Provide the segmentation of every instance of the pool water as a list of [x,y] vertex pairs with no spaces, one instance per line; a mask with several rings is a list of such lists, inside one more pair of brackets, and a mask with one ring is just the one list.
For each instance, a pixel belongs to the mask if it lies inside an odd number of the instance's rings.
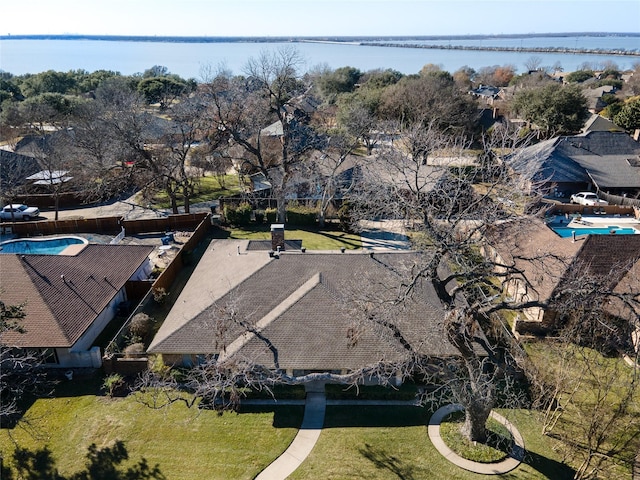
[[87,240],[77,237],[57,237],[46,239],[29,239],[11,240],[0,243],[0,254],[34,254],[57,255],[71,245],[87,244]]
[[576,236],[576,237],[590,234],[597,235],[610,235],[613,231],[617,235],[624,235],[640,233],[633,228],[623,228],[616,226],[611,226],[596,228],[570,228],[565,226],[563,227],[550,225],[550,228],[562,238],[571,238],[574,231]]

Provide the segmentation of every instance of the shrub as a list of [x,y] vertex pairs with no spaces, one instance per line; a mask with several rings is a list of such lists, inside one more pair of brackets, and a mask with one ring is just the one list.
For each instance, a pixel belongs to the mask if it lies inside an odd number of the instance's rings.
[[150,332],[153,325],[154,321],[150,316],[144,313],[137,313],[132,319],[129,328],[130,333],[135,336],[143,338]]
[[139,355],[144,353],[145,349],[144,344],[142,343],[134,343],[132,344],[127,346],[124,350],[124,351],[125,358],[134,358]]
[[277,217],[277,209],[275,208],[269,208],[265,210],[265,215],[268,223],[273,224],[271,223],[276,223]]
[[228,205],[224,207],[224,215],[227,222],[233,225],[240,226],[244,226],[249,225],[251,218],[252,209],[251,205],[247,203],[243,203],[236,207]]
[[265,213],[265,212],[261,210],[258,210],[254,212],[255,221],[257,224],[261,224],[264,223]]
[[117,373],[112,373],[104,379],[102,386],[103,390],[106,392],[108,396],[113,397],[116,390],[123,385],[124,381],[123,377]]
[[300,226],[315,226],[317,221],[318,211],[316,208],[305,207],[301,206],[294,206],[287,209],[287,219],[289,224]]

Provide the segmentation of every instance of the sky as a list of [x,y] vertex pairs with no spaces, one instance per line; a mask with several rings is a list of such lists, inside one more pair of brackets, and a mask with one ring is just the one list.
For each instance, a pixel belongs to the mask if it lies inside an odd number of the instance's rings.
[[26,2],[3,2],[0,35],[47,34],[197,36],[302,36],[449,35],[578,32],[640,32],[640,0],[398,0],[30,0]]

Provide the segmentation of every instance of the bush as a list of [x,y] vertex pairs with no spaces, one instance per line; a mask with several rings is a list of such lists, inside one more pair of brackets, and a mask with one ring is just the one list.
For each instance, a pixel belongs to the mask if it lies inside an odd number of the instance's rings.
[[224,207],[224,215],[227,222],[233,225],[238,226],[246,226],[250,224],[251,218],[252,209],[251,205],[247,203],[243,203],[236,207],[228,205]]
[[124,381],[123,377],[117,373],[112,373],[104,379],[102,386],[103,390],[107,393],[108,396],[113,397],[116,390],[123,385]]
[[132,344],[127,346],[124,350],[125,359],[126,358],[134,358],[145,352],[145,348],[143,343],[134,343]]
[[135,336],[143,338],[151,331],[154,321],[150,316],[144,313],[137,313],[132,319],[129,328],[130,333]]
[[261,210],[258,210],[254,212],[255,220],[256,223],[259,224],[264,224],[265,212]]
[[267,220],[268,221],[266,222],[271,224],[276,223],[277,217],[277,209],[275,208],[269,208],[265,210],[265,215]]
[[312,208],[300,206],[293,206],[287,210],[287,219],[288,223],[293,225],[300,226],[315,226],[317,221],[318,214],[318,210],[316,208]]

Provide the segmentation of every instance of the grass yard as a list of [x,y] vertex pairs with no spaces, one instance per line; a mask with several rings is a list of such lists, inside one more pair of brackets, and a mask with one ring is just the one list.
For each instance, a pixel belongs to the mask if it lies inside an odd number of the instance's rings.
[[[190,199],[190,203],[193,204],[220,198],[226,196],[232,196],[238,194],[241,190],[239,184],[239,180],[237,175],[226,175],[223,188],[215,176],[210,175],[205,177],[199,177],[198,183],[195,189],[194,195]],[[170,208],[171,206],[169,198],[165,192],[158,192],[153,199],[154,205],[158,208]],[[182,196],[179,196],[178,201],[179,205],[183,204]]]
[[[285,228],[285,240],[302,240],[302,246],[310,250],[339,250],[342,246],[346,249],[358,249],[362,247],[360,236],[352,233],[348,233],[338,230],[324,230],[308,228],[306,229],[301,229]],[[253,240],[268,240],[271,238],[270,225],[263,225],[261,226],[256,226],[250,229],[233,228],[229,229],[220,229],[220,236],[223,238]]]
[[[479,480],[487,477],[455,467],[437,452],[428,438],[427,427],[430,411],[415,407],[341,407],[329,406],[325,426],[318,442],[308,458],[289,478],[293,480],[314,479],[365,479],[369,480],[406,479],[444,479]],[[499,413],[515,424],[523,436],[527,450],[525,462],[513,471],[494,478],[525,479],[541,479],[552,478],[556,480],[573,479],[573,471],[561,462],[554,452],[554,441],[539,434],[540,428],[533,413],[524,410],[510,411],[499,410]]]
[[[101,379],[91,378],[79,390],[73,391],[67,388],[71,383],[62,386],[56,399],[39,399],[32,405],[16,429],[0,429],[0,454],[6,459],[10,458],[16,441],[23,448],[38,449],[48,446],[56,460],[60,474],[67,475],[83,469],[88,446],[93,443],[100,447],[109,446],[116,440],[124,441],[129,454],[130,464],[137,463],[143,456],[151,466],[157,464],[168,480],[232,479],[252,479],[284,451],[293,439],[302,420],[303,407],[285,407],[248,410],[240,414],[226,413],[220,416],[214,411],[198,411],[176,404],[165,410],[153,410],[138,403],[132,397],[112,399],[96,395]],[[82,380],[73,380],[76,389]]]

